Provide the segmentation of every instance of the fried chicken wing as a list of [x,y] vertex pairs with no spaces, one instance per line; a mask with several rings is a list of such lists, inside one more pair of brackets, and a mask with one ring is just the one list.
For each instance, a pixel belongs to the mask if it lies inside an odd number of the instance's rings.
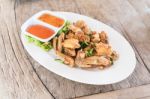
[[78,20],[75,24],[76,27],[81,28],[82,28],[86,26],[86,23],[82,20]]
[[83,31],[79,28],[73,25],[70,25],[68,28],[71,30],[76,33],[77,32],[81,32]]
[[75,38],[75,34],[74,33],[70,31],[66,36],[67,39],[74,38]]
[[60,51],[61,53],[62,49],[62,43],[64,39],[64,33],[61,33],[59,37],[58,38],[58,46],[57,47],[58,51]]
[[80,47],[79,40],[77,39],[72,38],[70,39],[65,39],[63,43],[63,47],[73,49],[79,48]]
[[98,33],[96,33],[92,35],[92,40],[91,38],[92,42],[96,43],[100,41],[100,38]]
[[56,37],[54,38],[53,39],[53,47],[56,52],[57,49],[57,39],[59,38]]
[[91,67],[91,65],[85,64],[84,61],[85,56],[85,52],[80,50],[80,51],[77,52],[77,55],[75,59],[75,63],[78,67],[83,68],[87,68]]
[[62,53],[58,51],[56,51],[56,54],[67,63],[72,67],[74,66],[74,59],[71,57]]
[[70,56],[76,56],[76,54],[75,49],[64,48],[65,55],[66,54]]
[[96,46],[95,51],[96,49],[97,55],[101,56],[106,55],[106,56],[110,56],[112,52],[111,48],[108,44],[100,43],[102,42],[96,44]]
[[85,58],[83,64],[85,64],[95,66],[109,66],[111,64],[110,60],[102,56],[93,56]]
[[100,38],[100,41],[103,43],[108,43],[108,39],[107,34],[103,31],[99,34]]

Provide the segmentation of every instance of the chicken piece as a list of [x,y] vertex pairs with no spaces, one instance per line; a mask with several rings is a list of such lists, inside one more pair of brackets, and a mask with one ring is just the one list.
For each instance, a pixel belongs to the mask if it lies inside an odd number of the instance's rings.
[[71,57],[62,53],[58,51],[56,51],[56,54],[61,57],[64,61],[64,63],[65,63],[71,66],[72,68],[75,64],[74,59]]
[[103,31],[99,34],[100,40],[102,43],[108,43],[108,39],[107,34]]
[[71,30],[76,33],[77,32],[81,32],[83,31],[79,28],[73,25],[70,25],[68,28]]
[[80,37],[84,35],[84,32],[76,32],[75,34],[75,38],[79,40]]
[[82,34],[84,33],[75,33],[75,38],[79,40],[80,42],[84,42],[82,41],[86,42],[90,42],[90,37],[87,35]]
[[101,43],[101,42],[97,44],[95,44],[96,46],[95,50],[96,50],[97,55],[101,56],[106,55],[107,56],[111,56],[112,52],[111,47],[107,44]]
[[90,42],[90,37],[88,35],[84,35],[81,41]]
[[74,33],[70,31],[66,36],[66,38],[70,39],[71,38],[75,38],[75,34]]
[[62,43],[64,39],[64,33],[61,33],[59,37],[58,38],[58,43],[57,50],[61,52],[62,50]]
[[94,33],[96,34],[92,34],[92,40],[91,38],[92,42],[96,43],[100,41],[100,38],[98,33]]
[[56,37],[54,38],[53,39],[53,47],[56,52],[57,49],[57,42],[58,38]]
[[80,49],[77,53],[76,59],[84,59],[86,55],[84,51],[81,50]]
[[78,20],[75,24],[75,26],[79,28],[86,34],[90,34],[91,32],[90,28],[88,27],[86,23],[82,20]]
[[119,56],[116,52],[117,51],[113,51],[111,55],[111,57],[113,60],[117,60]]
[[92,57],[88,57],[84,59],[84,63],[82,64],[85,64],[95,66],[109,66],[111,64],[110,60],[102,56],[98,57],[100,56],[90,56]]
[[65,55],[66,54],[70,56],[76,56],[76,53],[74,49],[64,48]]
[[103,69],[105,68],[102,66],[97,67],[102,70]]
[[72,39],[68,39],[64,40],[63,45],[64,48],[68,48],[73,49],[80,48],[79,40],[78,39],[70,38]]
[[69,65],[69,62],[65,60],[62,62],[67,65]]
[[78,20],[75,24],[76,27],[82,28],[86,26],[86,23],[82,20]]
[[91,32],[90,28],[87,26],[86,26],[82,28],[82,31],[86,34],[90,34]]
[[92,66],[90,65],[88,65],[83,63],[85,56],[85,52],[84,52],[80,50],[80,51],[77,52],[77,55],[75,60],[75,64],[79,67],[84,68],[88,68]]

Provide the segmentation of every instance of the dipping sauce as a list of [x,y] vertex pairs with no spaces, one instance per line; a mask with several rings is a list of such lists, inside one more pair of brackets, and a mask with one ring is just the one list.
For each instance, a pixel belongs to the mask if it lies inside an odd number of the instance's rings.
[[60,27],[64,24],[64,20],[55,16],[48,14],[43,14],[43,15],[39,17],[39,21],[40,20],[44,22],[59,28]]
[[46,39],[53,35],[54,33],[54,31],[53,30],[41,25],[32,25],[27,28],[27,32],[28,32],[33,35],[42,39]]

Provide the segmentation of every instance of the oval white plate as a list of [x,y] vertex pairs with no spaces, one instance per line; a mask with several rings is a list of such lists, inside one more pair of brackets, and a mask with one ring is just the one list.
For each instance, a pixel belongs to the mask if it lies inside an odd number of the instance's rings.
[[60,63],[54,60],[57,57],[52,49],[50,52],[45,52],[40,48],[32,44],[29,44],[26,39],[23,33],[21,33],[21,39],[25,48],[32,57],[43,66],[49,70],[61,76],[71,80],[83,83],[90,84],[99,85],[110,84],[118,82],[128,77],[133,71],[135,67],[136,63],[135,53],[130,45],[123,36],[122,36],[116,31],[103,23],[89,17],[73,13],[69,12],[54,12],[57,14],[61,14],[65,16],[68,21],[74,22],[80,19],[80,20],[84,20],[92,30],[100,31],[104,31],[107,32],[109,39],[110,44],[111,44],[113,49],[117,51],[119,54],[119,58],[114,64],[114,65],[109,68],[102,70],[95,70],[93,69],[89,70],[85,70],[77,68],[71,68],[66,65]]

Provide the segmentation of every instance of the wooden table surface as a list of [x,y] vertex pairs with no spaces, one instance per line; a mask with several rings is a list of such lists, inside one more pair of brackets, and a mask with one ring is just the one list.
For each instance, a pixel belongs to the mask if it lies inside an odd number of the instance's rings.
[[[136,99],[134,98],[143,99],[150,99],[150,0],[0,0],[0,99],[63,99],[74,98],[76,97],[80,99]],[[45,9],[56,11],[69,11],[86,15],[101,21],[117,30],[119,32],[127,39],[132,46],[136,54],[137,64],[134,73],[125,80],[115,84],[106,85],[100,86],[83,84],[68,80],[55,74],[43,67],[32,59],[23,47],[20,38],[20,27],[23,22],[35,13]]]

